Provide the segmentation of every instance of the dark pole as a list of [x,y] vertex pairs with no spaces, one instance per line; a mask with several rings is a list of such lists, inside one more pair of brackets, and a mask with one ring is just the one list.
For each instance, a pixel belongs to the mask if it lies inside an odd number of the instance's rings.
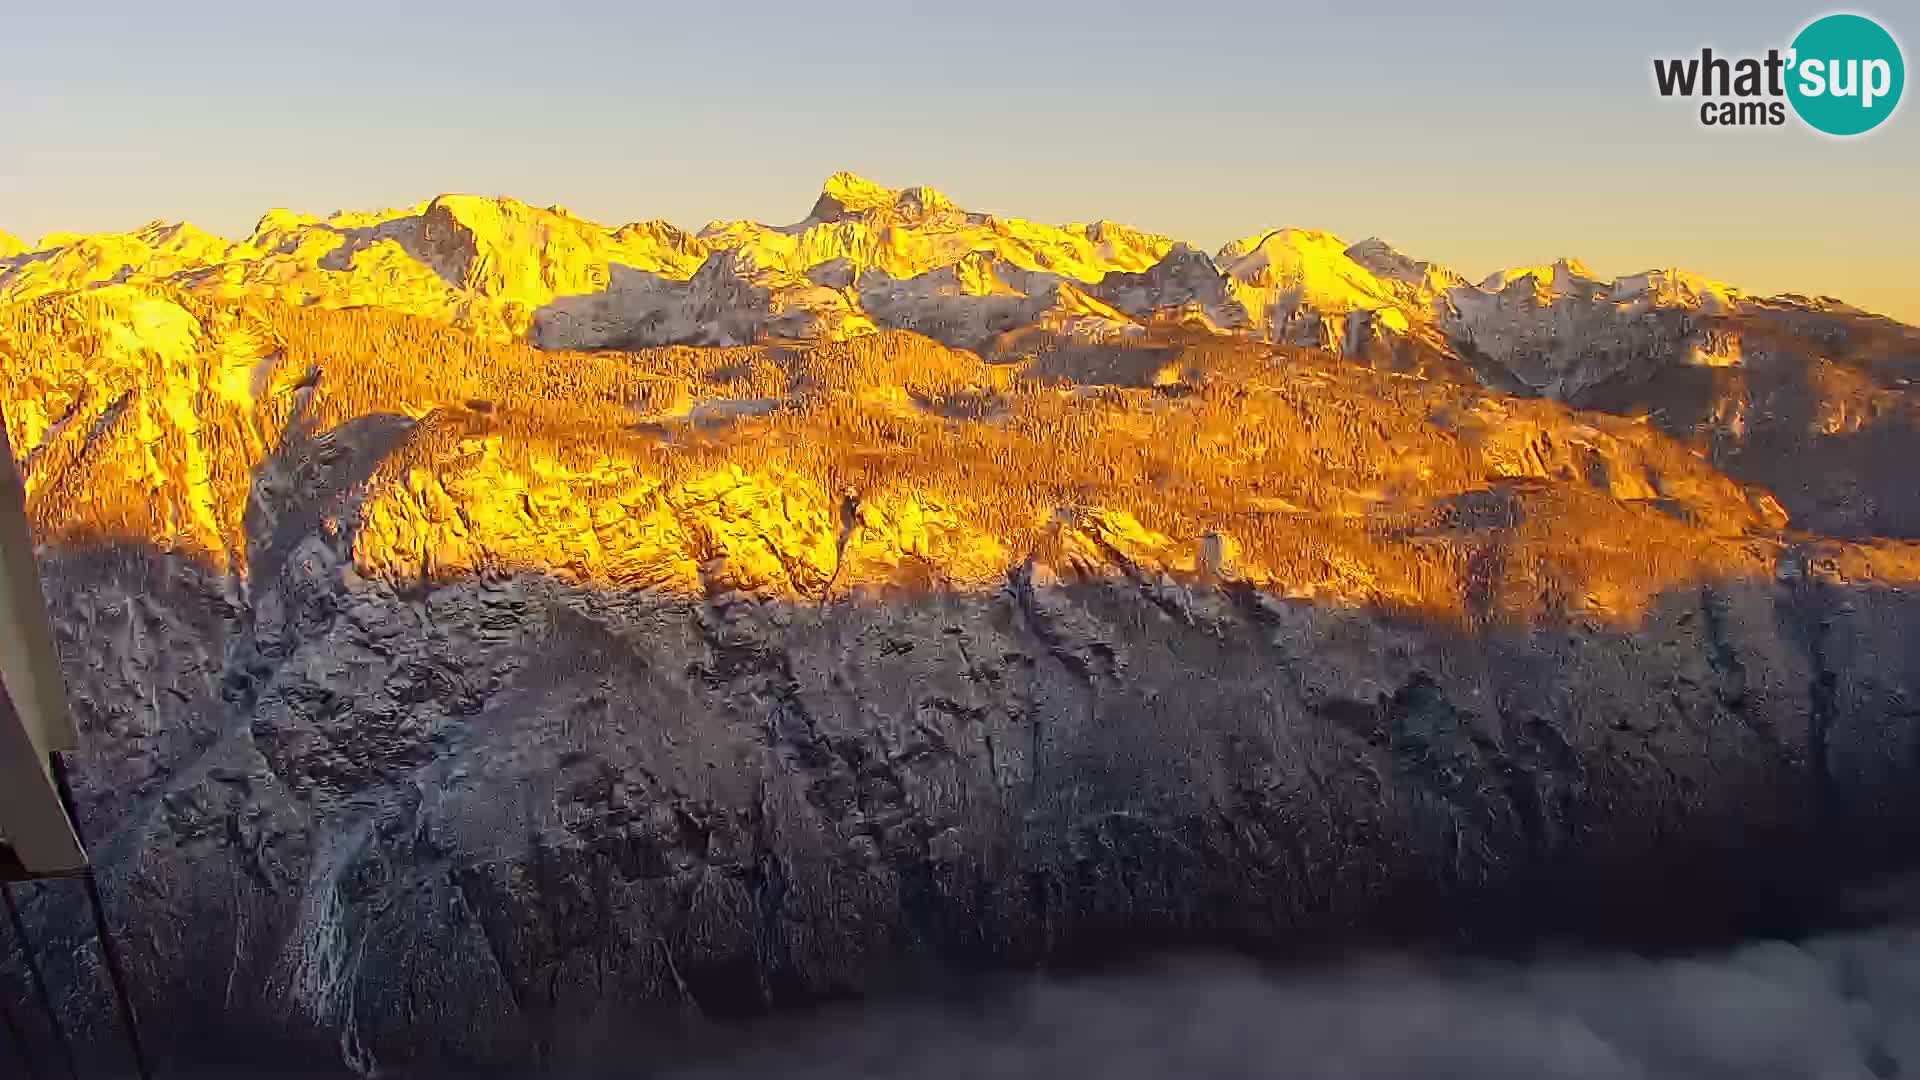
[[[142,1041],[117,946],[110,931],[93,867],[89,861],[82,874],[96,928],[98,942],[128,1037],[138,1075],[143,1080],[152,1080],[152,1072]],[[53,776],[62,802],[83,850],[86,845],[63,754],[56,752],[50,755]]]
[[[72,1049],[50,995],[41,969],[34,954],[24,921],[13,897],[11,885],[0,885],[0,893],[16,939],[18,950],[31,984],[53,1033],[55,1043],[70,1078],[77,1080],[78,1074]],[[9,1014],[9,1024],[13,1024],[13,1017]],[[23,1056],[26,1043],[22,1040]]]

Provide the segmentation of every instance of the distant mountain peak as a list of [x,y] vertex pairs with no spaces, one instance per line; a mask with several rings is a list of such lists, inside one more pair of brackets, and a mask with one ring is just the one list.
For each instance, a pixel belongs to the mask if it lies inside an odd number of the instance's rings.
[[1498,270],[1482,281],[1480,288],[1496,293],[1524,280],[1532,280],[1535,288],[1546,292],[1561,293],[1574,290],[1583,284],[1589,286],[1604,284],[1607,280],[1598,276],[1578,257],[1561,257],[1550,264],[1509,267]]
[[821,222],[837,220],[848,215],[895,217],[911,221],[937,214],[954,211],[958,208],[948,196],[932,187],[922,186],[893,189],[849,171],[833,173],[823,184],[822,191],[809,215],[809,220]]
[[1424,286],[1436,283],[1451,285],[1465,284],[1464,280],[1452,271],[1429,261],[1415,259],[1399,251],[1377,236],[1353,244],[1345,250],[1345,255],[1382,279],[1398,281],[1414,286]]
[[1307,251],[1343,250],[1347,245],[1339,237],[1327,231],[1293,226],[1282,226],[1251,234],[1229,243],[1222,248],[1217,258],[1222,264],[1261,251],[1284,249]]

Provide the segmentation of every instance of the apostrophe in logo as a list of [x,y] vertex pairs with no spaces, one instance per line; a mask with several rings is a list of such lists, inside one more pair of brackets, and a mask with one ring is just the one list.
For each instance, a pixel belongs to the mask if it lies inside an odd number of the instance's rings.
[[1796,113],[1812,127],[1828,134],[1846,136],[1864,133],[1884,122],[1897,107],[1904,85],[1904,63],[1898,44],[1882,26],[1867,17],[1851,14],[1834,14],[1818,19],[1803,29],[1793,41],[1788,61],[1791,74],[1787,94]]
[[1788,107],[1814,130],[1837,136],[1859,135],[1878,127],[1896,111],[1904,86],[1904,62],[1898,43],[1884,27],[1866,16],[1842,13],[1820,17],[1801,30],[1787,49],[1769,48],[1764,57],[1717,57],[1711,47],[1702,48],[1698,56],[1653,60],[1656,87],[1662,97],[1702,98],[1698,113],[1701,125],[1711,127],[1781,126],[1787,122]]

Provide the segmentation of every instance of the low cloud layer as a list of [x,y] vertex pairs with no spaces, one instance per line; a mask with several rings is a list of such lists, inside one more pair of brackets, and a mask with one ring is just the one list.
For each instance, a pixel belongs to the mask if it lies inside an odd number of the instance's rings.
[[1794,944],[1758,943],[1719,956],[1682,960],[1609,957],[1513,965],[1443,965],[1381,958],[1316,973],[1271,974],[1232,961],[1184,962],[1125,976],[1029,983],[969,1005],[870,1006],[831,1011],[756,1034],[745,1046],[692,1067],[656,1071],[625,1053],[564,1075],[666,1075],[685,1080],[904,1078],[1191,1078],[1556,1077],[1598,1080],[1629,1077],[1878,1078],[1920,1073],[1920,930],[1901,928]]
[[[1315,968],[1276,971],[1229,958],[1176,959],[1121,975],[1003,981],[960,999],[838,1006],[743,1028],[714,1024],[687,1041],[688,1032],[644,1034],[624,1021],[573,1030],[561,1058],[513,1080],[1074,1080],[1172,1080],[1445,1078],[1449,1080],[1626,1080],[1633,1077],[1702,1080],[1879,1080],[1920,1075],[1920,920],[1873,930],[1818,937],[1804,943],[1758,942],[1714,954],[1656,959],[1620,954],[1502,963],[1377,956]],[[169,1069],[182,1080],[218,1080],[291,1075],[282,1060],[271,1068]],[[337,1066],[302,1076],[331,1080],[349,1075]],[[380,1076],[424,1075],[384,1069]]]

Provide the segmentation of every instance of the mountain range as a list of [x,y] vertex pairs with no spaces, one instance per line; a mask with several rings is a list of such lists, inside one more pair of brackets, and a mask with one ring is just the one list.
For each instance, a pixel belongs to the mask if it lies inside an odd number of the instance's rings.
[[1108,222],[1055,226],[963,210],[931,187],[891,190],[848,172],[831,176],[805,219],[788,226],[716,221],[694,233],[658,220],[603,227],[557,206],[541,209],[509,199],[446,194],[405,209],[312,216],[274,210],[241,242],[230,242],[185,224],[155,223],[128,234],[48,235],[35,248],[0,238],[0,303],[114,283],[167,284],[212,298],[251,297],[332,307],[374,305],[445,319],[487,336],[567,349],[742,345],[765,340],[840,340],[886,328],[918,331],[950,345],[1000,355],[1030,346],[1037,334],[1098,341],[1174,324],[1357,355],[1380,348],[1449,354],[1487,363],[1540,392],[1562,396],[1596,379],[1605,351],[1687,351],[1684,330],[1662,314],[1716,315],[1750,307],[1842,307],[1836,301],[1759,297],[1679,269],[1657,269],[1609,281],[1595,277],[1577,260],[1502,270],[1475,284],[1445,267],[1409,258],[1376,238],[1350,245],[1327,232],[1284,227],[1253,233],[1209,256],[1182,242]]
[[[598,226],[557,208],[451,194],[402,210],[312,218],[275,210],[238,244],[183,225],[0,245],[0,393],[82,749],[73,767],[80,816],[151,1042],[170,1061],[331,1062],[364,1076],[523,1065],[598,1029],[669,1033],[984,971],[1074,969],[1189,945],[1284,959],[1339,944],[1504,947],[1547,939],[1690,948],[1744,934],[1802,933],[1845,918],[1845,897],[1920,853],[1920,330],[1826,299],[1757,296],[1672,269],[1601,281],[1572,259],[1471,281],[1387,247],[1294,228],[1256,233],[1213,254],[1114,224],[1049,226],[964,211],[930,188],[895,191],[839,173],[797,225]],[[88,1056],[115,1042],[83,910],[57,883],[22,895],[53,999]],[[30,1016],[31,979],[0,957],[0,999]]]

